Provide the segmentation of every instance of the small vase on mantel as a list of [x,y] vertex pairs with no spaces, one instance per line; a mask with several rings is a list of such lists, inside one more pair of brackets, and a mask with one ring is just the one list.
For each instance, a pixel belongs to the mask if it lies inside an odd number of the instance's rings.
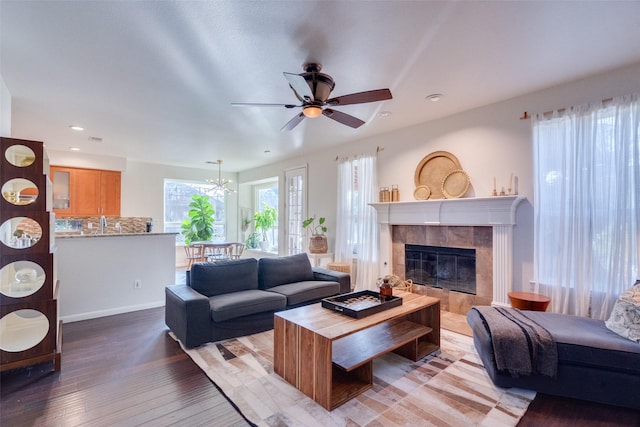
[[309,241],[309,253],[317,253],[319,254],[328,252],[328,243],[326,235],[322,234],[313,234]]

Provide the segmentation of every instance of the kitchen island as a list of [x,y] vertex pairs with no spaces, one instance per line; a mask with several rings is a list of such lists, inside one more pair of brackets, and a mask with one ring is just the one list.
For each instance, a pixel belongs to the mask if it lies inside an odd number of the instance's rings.
[[55,240],[57,268],[57,278],[60,282],[60,317],[63,322],[71,322],[156,307],[164,305],[164,286],[175,283],[175,239],[176,233],[152,233],[82,234],[57,234]]

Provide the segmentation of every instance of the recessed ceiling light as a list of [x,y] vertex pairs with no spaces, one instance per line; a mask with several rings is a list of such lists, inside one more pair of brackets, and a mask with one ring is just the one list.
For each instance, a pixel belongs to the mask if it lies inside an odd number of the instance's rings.
[[441,94],[432,94],[427,96],[426,95],[425,99],[432,102],[438,102],[444,96]]
[[384,118],[391,116],[392,113],[389,111],[381,111],[378,115],[379,117]]
[[80,148],[76,147],[70,147],[68,148],[72,151],[80,151]]
[[68,127],[71,127],[69,128],[75,131],[83,131],[84,129],[83,127],[76,125],[72,125]]
[[100,137],[90,136],[89,135],[88,140],[92,142],[95,142],[99,143],[103,141],[104,140]]
[[269,150],[264,150],[264,154],[269,154],[272,152]]

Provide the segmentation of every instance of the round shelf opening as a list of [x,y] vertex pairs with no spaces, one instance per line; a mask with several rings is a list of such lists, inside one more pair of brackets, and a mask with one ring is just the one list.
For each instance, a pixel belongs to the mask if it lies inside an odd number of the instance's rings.
[[39,190],[33,182],[27,179],[21,178],[15,178],[8,181],[3,185],[1,190],[3,198],[12,204],[17,206],[26,205],[33,203],[36,201],[39,194]]
[[8,147],[4,154],[7,161],[13,165],[17,167],[27,167],[31,165],[35,162],[36,156],[32,149],[28,147],[23,145],[18,144]]
[[49,330],[49,321],[45,315],[39,311],[31,309],[21,309],[6,315],[0,319],[0,349],[9,352],[18,352],[27,350],[39,344],[46,336]]
[[31,295],[39,290],[45,284],[46,274],[43,268],[38,264],[32,261],[15,261],[6,265],[0,269],[0,293],[6,296],[14,298],[22,298]]
[[42,235],[42,227],[34,220],[27,217],[14,217],[7,220],[0,225],[0,241],[7,246],[16,249],[26,249],[36,244]]

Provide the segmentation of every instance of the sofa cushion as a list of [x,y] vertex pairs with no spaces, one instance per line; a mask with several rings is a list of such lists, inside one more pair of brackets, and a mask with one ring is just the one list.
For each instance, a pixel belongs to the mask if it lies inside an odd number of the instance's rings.
[[628,372],[640,376],[640,345],[619,336],[605,327],[604,321],[576,316],[542,312],[525,311],[527,316],[549,331],[557,345],[559,363],[571,364],[623,372]]
[[259,261],[259,277],[260,289],[266,290],[275,286],[297,282],[310,281],[314,280],[313,271],[308,256],[304,253],[294,255],[274,258],[261,258]]
[[277,293],[258,290],[247,290],[230,293],[222,294],[209,298],[211,317],[214,322],[219,322],[261,312],[283,310],[286,306],[286,297]]
[[612,331],[623,337],[631,340],[640,343],[640,282],[621,294],[615,305],[609,318],[605,323],[606,327]]
[[295,305],[309,301],[316,300],[338,294],[340,290],[340,285],[338,282],[322,281],[304,281],[300,282],[292,283],[272,287],[268,289],[268,291],[286,296],[287,304],[289,306]]
[[244,259],[224,260],[212,263],[208,262],[196,263],[192,265],[190,274],[189,285],[198,292],[208,297],[240,291],[258,289],[258,275],[257,260],[253,258],[246,258]]

